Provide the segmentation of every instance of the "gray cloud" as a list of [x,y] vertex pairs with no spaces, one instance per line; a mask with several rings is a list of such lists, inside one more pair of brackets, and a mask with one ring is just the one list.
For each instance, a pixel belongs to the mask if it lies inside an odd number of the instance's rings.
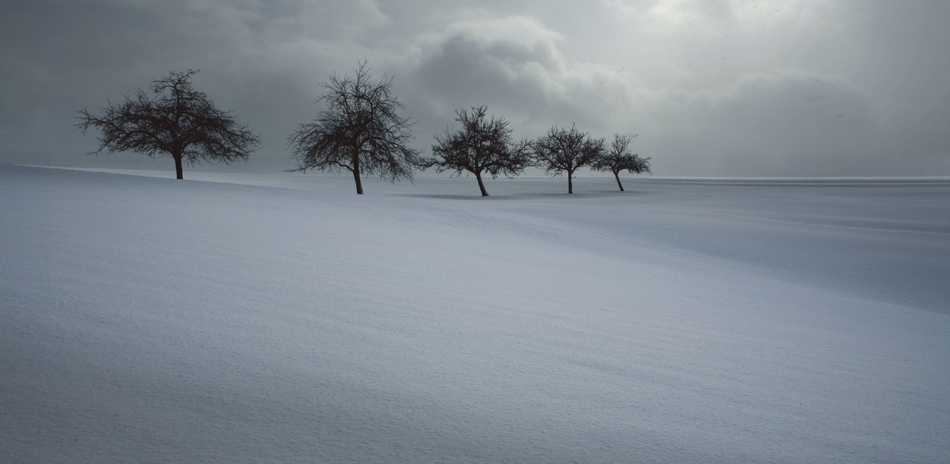
[[804,176],[814,175],[818,166],[824,176],[873,175],[867,164],[879,155],[881,125],[873,113],[867,96],[862,90],[840,78],[781,70],[773,73],[745,76],[723,93],[707,94],[671,95],[655,103],[658,107],[656,129],[664,134],[664,146],[677,170],[691,175]]
[[550,117],[553,110],[572,106],[563,81],[564,63],[554,44],[561,38],[530,18],[509,17],[463,22],[449,25],[444,34],[426,38],[420,46],[421,58],[409,71],[407,76],[411,89],[411,97],[428,119],[437,121],[434,126],[441,127],[450,119],[455,109],[486,103],[493,111],[502,113],[509,119],[523,125],[545,116]]
[[729,176],[886,175],[950,175],[950,63],[943,58],[950,33],[941,23],[950,13],[950,3],[939,1],[879,2],[810,0],[780,5],[740,0],[701,2],[693,0],[606,0],[599,2],[490,1],[473,8],[466,2],[251,0],[87,0],[39,0],[6,4],[0,19],[0,81],[8,91],[0,93],[0,162],[120,166],[164,166],[135,155],[81,156],[94,148],[94,136],[83,136],[72,126],[75,110],[104,105],[172,70],[201,68],[194,84],[262,134],[264,144],[245,169],[279,169],[289,166],[283,138],[295,125],[316,115],[319,84],[330,72],[351,73],[358,60],[368,60],[376,73],[394,75],[399,98],[419,122],[416,145],[427,148],[433,134],[450,123],[454,109],[481,103],[510,120],[518,136],[537,136],[551,126],[573,123],[599,137],[619,132],[639,132],[635,150],[654,159],[655,175]]

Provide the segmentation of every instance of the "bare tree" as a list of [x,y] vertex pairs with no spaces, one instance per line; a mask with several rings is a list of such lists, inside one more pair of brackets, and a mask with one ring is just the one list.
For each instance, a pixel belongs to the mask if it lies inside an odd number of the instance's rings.
[[413,122],[399,113],[404,109],[392,93],[392,77],[373,80],[367,63],[361,62],[358,66],[355,77],[332,75],[322,85],[327,91],[318,101],[324,101],[326,106],[317,119],[309,123],[300,125],[288,138],[288,143],[297,163],[296,171],[304,172],[313,169],[329,172],[349,171],[353,175],[358,195],[363,193],[360,174],[378,173],[382,177],[394,181],[400,178],[412,179],[412,166],[420,163],[419,152],[406,145],[412,137],[411,129]]
[[438,172],[455,171],[454,175],[460,175],[464,171],[474,174],[482,196],[488,196],[482,177],[482,172],[487,172],[494,179],[500,174],[510,177],[520,174],[529,163],[528,142],[513,143],[508,122],[502,118],[494,116],[487,117],[487,106],[472,106],[471,112],[464,110],[456,110],[457,120],[462,127],[454,133],[448,130],[442,135],[436,135],[436,144],[431,147],[436,157],[424,159],[421,166],[425,168],[434,166]]
[[205,93],[195,90],[189,81],[199,71],[189,70],[185,72],[171,72],[165,77],[152,82],[151,95],[140,89],[120,104],[110,104],[97,115],[92,114],[86,109],[79,111],[77,126],[85,133],[92,126],[102,131],[98,139],[99,149],[92,153],[129,151],[143,153],[151,157],[162,156],[171,156],[175,161],[177,179],[183,179],[183,160],[193,165],[205,161],[223,162],[227,164],[235,160],[245,161],[260,143],[259,138],[247,130],[247,126],[238,124],[229,112],[217,109]]
[[637,135],[625,134],[616,134],[612,143],[605,153],[592,164],[592,169],[600,171],[609,171],[613,173],[617,182],[620,191],[625,191],[619,177],[619,173],[625,170],[629,172],[638,174],[644,172],[651,173],[649,164],[650,158],[641,158],[638,154],[629,152],[629,146],[631,142]]
[[572,180],[577,169],[591,164],[601,156],[604,150],[604,139],[592,139],[589,134],[579,132],[573,124],[570,129],[552,127],[546,135],[539,138],[532,143],[532,150],[536,165],[544,170],[550,175],[556,176],[566,173],[568,180],[568,193],[573,194],[573,187]]

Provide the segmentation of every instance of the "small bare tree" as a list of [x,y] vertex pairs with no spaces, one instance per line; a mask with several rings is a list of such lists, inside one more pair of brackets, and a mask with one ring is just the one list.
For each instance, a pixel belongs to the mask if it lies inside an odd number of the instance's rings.
[[423,160],[421,166],[425,168],[434,166],[438,172],[455,171],[454,175],[460,175],[464,170],[475,175],[482,196],[488,196],[482,177],[483,172],[490,174],[494,180],[500,174],[510,177],[520,174],[529,163],[528,142],[513,143],[508,122],[503,118],[487,115],[487,106],[472,106],[471,111],[463,110],[456,110],[457,120],[462,127],[454,133],[448,130],[442,135],[436,135],[436,144],[431,147],[436,157]]
[[612,143],[605,153],[592,164],[592,169],[600,171],[608,171],[613,172],[620,191],[625,191],[619,177],[619,172],[626,171],[637,174],[645,172],[650,173],[650,169],[649,162],[651,158],[641,158],[638,154],[629,152],[629,146],[631,142],[637,135],[625,134],[616,134]]
[[347,171],[352,173],[356,186],[357,194],[364,194],[360,174],[376,173],[392,181],[401,178],[412,179],[412,167],[420,163],[419,152],[406,146],[412,137],[411,128],[414,122],[400,114],[404,108],[392,93],[392,77],[374,81],[367,63],[363,62],[358,65],[355,77],[332,75],[322,85],[327,91],[318,101],[324,101],[326,106],[317,119],[309,123],[299,125],[288,138],[288,143],[298,166],[293,171],[304,172],[313,169],[329,172]]
[[79,111],[77,126],[85,133],[92,126],[102,131],[98,139],[99,149],[92,153],[129,151],[143,153],[151,157],[162,156],[171,156],[175,161],[177,179],[183,179],[183,160],[195,165],[205,161],[223,162],[227,164],[235,160],[245,161],[260,143],[259,138],[247,130],[247,126],[238,124],[229,112],[217,109],[205,93],[195,90],[189,81],[199,71],[189,70],[185,72],[171,72],[165,77],[152,82],[151,95],[140,89],[120,104],[110,104],[97,115],[92,114],[86,109]]
[[573,186],[572,181],[575,171],[579,168],[590,165],[600,157],[604,150],[604,139],[592,139],[589,134],[580,132],[573,124],[570,129],[552,127],[546,135],[539,138],[532,143],[532,152],[537,166],[545,170],[549,175],[556,176],[566,173],[568,180],[568,193],[573,194]]

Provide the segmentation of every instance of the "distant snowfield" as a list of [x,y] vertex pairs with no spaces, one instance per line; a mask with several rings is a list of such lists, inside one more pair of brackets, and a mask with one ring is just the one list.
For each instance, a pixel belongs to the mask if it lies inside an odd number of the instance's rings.
[[564,179],[524,178],[488,182],[490,198],[479,198],[474,179],[419,178],[414,184],[367,180],[365,197],[355,195],[351,179],[307,174],[241,175],[194,174],[187,181],[97,172],[0,165],[0,461],[13,463],[244,462],[465,462],[950,463],[950,180],[697,182],[626,178],[627,193],[617,192],[612,178],[579,178],[570,197]]

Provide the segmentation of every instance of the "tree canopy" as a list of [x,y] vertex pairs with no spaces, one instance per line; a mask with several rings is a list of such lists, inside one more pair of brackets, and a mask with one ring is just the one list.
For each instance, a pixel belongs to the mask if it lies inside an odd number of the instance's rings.
[[316,120],[298,126],[288,138],[288,144],[297,163],[296,171],[304,172],[313,169],[329,172],[352,172],[358,194],[364,194],[360,174],[377,174],[392,181],[402,178],[412,179],[412,167],[420,162],[419,152],[407,146],[412,137],[411,128],[414,122],[401,114],[404,108],[392,93],[392,77],[373,80],[367,63],[359,63],[354,77],[333,74],[322,85],[326,92],[318,101],[322,101],[327,105]]
[[258,136],[247,130],[247,126],[236,122],[230,112],[217,109],[206,93],[195,90],[191,84],[191,78],[199,71],[189,70],[185,72],[171,72],[166,76],[152,82],[150,94],[140,89],[120,103],[101,108],[100,114],[92,114],[86,109],[79,111],[77,126],[85,133],[92,126],[102,131],[98,138],[99,149],[92,153],[129,151],[143,153],[151,157],[170,156],[175,160],[177,179],[183,179],[183,161],[195,164],[205,161],[229,163],[236,160],[246,161],[260,143]]
[[436,135],[436,144],[431,147],[435,157],[423,160],[422,165],[426,167],[434,166],[438,172],[454,171],[455,176],[467,171],[475,176],[482,196],[488,196],[481,174],[487,172],[494,179],[500,174],[512,177],[521,173],[529,163],[528,142],[515,143],[512,138],[508,122],[503,118],[487,115],[487,106],[472,106],[470,111],[464,109],[456,111],[456,121],[462,126],[454,132],[447,129],[443,135]]
[[589,134],[578,131],[573,124],[570,129],[552,127],[547,134],[539,138],[532,143],[532,152],[536,165],[544,170],[550,175],[556,176],[566,173],[568,180],[568,193],[573,194],[573,182],[574,172],[581,167],[590,165],[600,157],[604,150],[604,140],[592,138]]
[[626,171],[637,174],[645,172],[650,173],[649,158],[641,158],[638,154],[629,152],[629,145],[636,135],[626,134],[616,134],[613,141],[608,149],[592,165],[592,169],[600,171],[608,171],[613,172],[620,191],[625,191],[619,177],[619,172]]

